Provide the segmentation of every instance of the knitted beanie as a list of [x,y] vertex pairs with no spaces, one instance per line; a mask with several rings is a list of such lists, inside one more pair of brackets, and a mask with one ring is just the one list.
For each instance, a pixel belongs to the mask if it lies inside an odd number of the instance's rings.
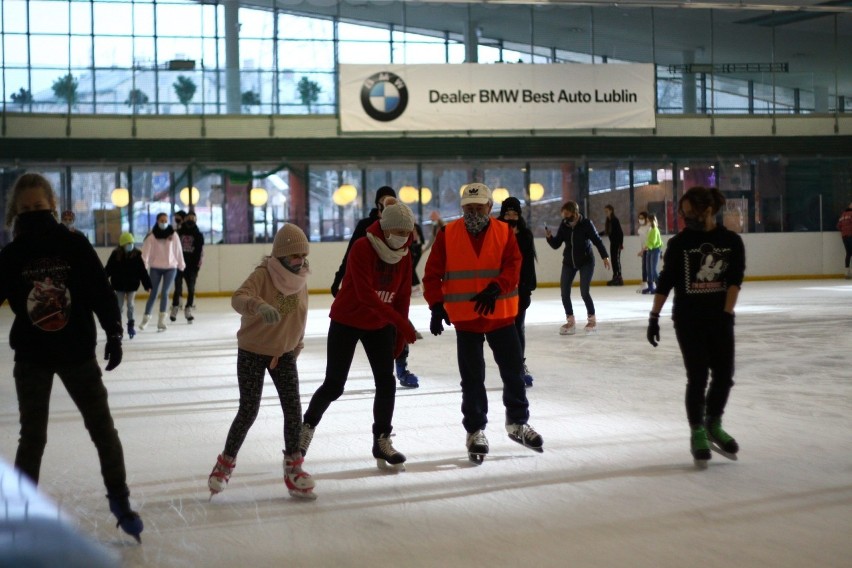
[[276,258],[280,258],[296,254],[309,254],[309,242],[304,232],[296,225],[289,223],[285,223],[275,236],[272,251],[272,256]]
[[520,202],[517,198],[513,197],[507,197],[502,203],[499,217],[502,219],[508,211],[513,211],[521,215],[522,211]]
[[127,232],[123,232],[120,236],[119,241],[119,245],[122,246],[135,243],[135,239],[132,233]]
[[387,196],[396,197],[396,193],[394,189],[388,186],[383,186],[378,188],[376,192],[375,199],[374,203],[378,208],[379,202],[382,198]]
[[410,208],[400,202],[384,207],[380,221],[380,225],[383,230],[394,230],[399,229],[410,232],[414,229],[414,215]]

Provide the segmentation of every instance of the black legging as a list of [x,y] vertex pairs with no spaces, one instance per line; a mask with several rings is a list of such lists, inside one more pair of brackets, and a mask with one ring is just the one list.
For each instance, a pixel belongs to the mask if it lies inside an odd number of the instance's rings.
[[395,344],[396,331],[393,325],[389,325],[377,330],[366,330],[353,327],[331,320],[327,340],[327,364],[324,382],[313,395],[303,420],[313,427],[317,426],[331,403],[339,398],[343,393],[357,344],[360,340],[363,346],[373,373],[375,385],[373,435],[391,434],[395,400],[396,382],[393,371],[394,366],[393,352]]
[[623,243],[619,242],[611,242],[610,247],[610,258],[613,275],[613,281],[622,278],[621,258],[621,252]]

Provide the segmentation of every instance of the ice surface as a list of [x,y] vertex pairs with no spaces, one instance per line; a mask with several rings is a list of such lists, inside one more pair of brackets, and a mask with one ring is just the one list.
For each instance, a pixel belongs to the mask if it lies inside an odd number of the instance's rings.
[[[193,326],[181,317],[163,334],[150,327],[126,343],[122,366],[105,376],[114,417],[124,445],[132,500],[145,522],[142,547],[118,530],[106,502],[95,451],[78,412],[57,379],[52,398],[49,439],[39,486],[85,532],[119,553],[126,567],[374,567],[389,566],[654,567],[849,567],[852,549],[852,284],[841,279],[786,282],[746,282],[737,309],[737,374],[724,425],[741,443],[740,461],[731,462],[715,454],[707,471],[697,471],[692,465],[683,403],[684,371],[666,306],[660,347],[653,349],[644,338],[651,299],[624,288],[593,287],[599,331],[595,336],[558,336],[563,312],[557,289],[536,290],[527,318],[527,364],[536,381],[529,393],[532,423],[545,439],[545,453],[537,454],[509,441],[504,430],[499,378],[492,358],[487,356],[491,422],[487,430],[492,452],[482,466],[471,465],[465,452],[453,331],[436,338],[428,334],[429,311],[422,299],[415,299],[410,318],[425,336],[411,348],[410,369],[420,376],[420,389],[397,391],[394,445],[408,456],[407,471],[396,474],[379,471],[371,454],[372,379],[362,350],[358,350],[345,395],[331,406],[318,428],[304,466],[317,480],[317,501],[291,499],[281,479],[282,416],[274,387],[267,379],[260,414],[240,453],[229,488],[209,502],[206,481],[237,408],[235,333],[240,321],[226,298],[200,298]],[[329,296],[312,296],[306,341],[299,363],[304,408],[324,376]],[[0,456],[13,462],[17,443],[18,417],[10,348],[0,347]],[[585,322],[585,312],[576,287],[573,296],[579,329]],[[12,313],[0,308],[0,334],[7,337]]]

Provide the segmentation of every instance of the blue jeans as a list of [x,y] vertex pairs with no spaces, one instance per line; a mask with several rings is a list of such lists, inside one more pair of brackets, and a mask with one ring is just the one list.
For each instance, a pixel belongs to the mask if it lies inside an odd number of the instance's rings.
[[595,307],[590,292],[590,285],[593,275],[595,266],[595,262],[589,262],[578,269],[563,263],[560,285],[562,301],[566,316],[574,315],[570,294],[573,283],[578,271],[580,275],[580,293],[586,307],[587,313],[590,316],[595,314]]
[[151,291],[145,307],[145,315],[151,315],[154,302],[156,300],[161,281],[162,279],[162,291],[160,295],[160,307],[159,311],[163,313],[167,311],[168,303],[168,295],[175,277],[177,268],[166,269],[150,268],[150,276],[152,283]]
[[529,416],[528,403],[523,377],[523,359],[515,325],[510,324],[501,328],[485,333],[479,333],[456,330],[458,366],[461,378],[463,426],[468,433],[485,428],[487,423],[488,401],[485,384],[485,365],[483,344],[487,340],[498,366],[503,385],[503,402],[505,409],[505,419],[507,424],[527,424]]
[[134,321],[135,305],[134,307],[136,291],[115,291],[118,301],[120,314],[124,309],[125,299],[127,303],[127,320],[130,322]]
[[646,269],[648,280],[648,288],[652,293],[656,288],[656,282],[658,275],[658,265],[661,254],[661,249],[648,249],[645,254]]

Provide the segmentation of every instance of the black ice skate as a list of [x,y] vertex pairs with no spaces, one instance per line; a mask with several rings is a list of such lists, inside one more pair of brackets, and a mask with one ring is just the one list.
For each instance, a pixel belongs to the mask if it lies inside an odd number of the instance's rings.
[[707,419],[706,428],[707,434],[711,449],[726,458],[732,460],[737,460],[737,454],[739,450],[739,446],[735,439],[722,429],[720,418]]
[[529,424],[507,424],[506,429],[511,440],[542,454],[543,450],[543,438]]
[[467,435],[466,443],[468,451],[468,456],[471,462],[481,466],[486,456],[489,452],[489,443],[482,429],[477,431],[469,433]]
[[406,459],[405,455],[397,451],[393,447],[389,432],[385,434],[374,435],[374,442],[372,452],[377,461],[377,466],[381,469],[387,469],[399,471],[405,471],[404,463]]

